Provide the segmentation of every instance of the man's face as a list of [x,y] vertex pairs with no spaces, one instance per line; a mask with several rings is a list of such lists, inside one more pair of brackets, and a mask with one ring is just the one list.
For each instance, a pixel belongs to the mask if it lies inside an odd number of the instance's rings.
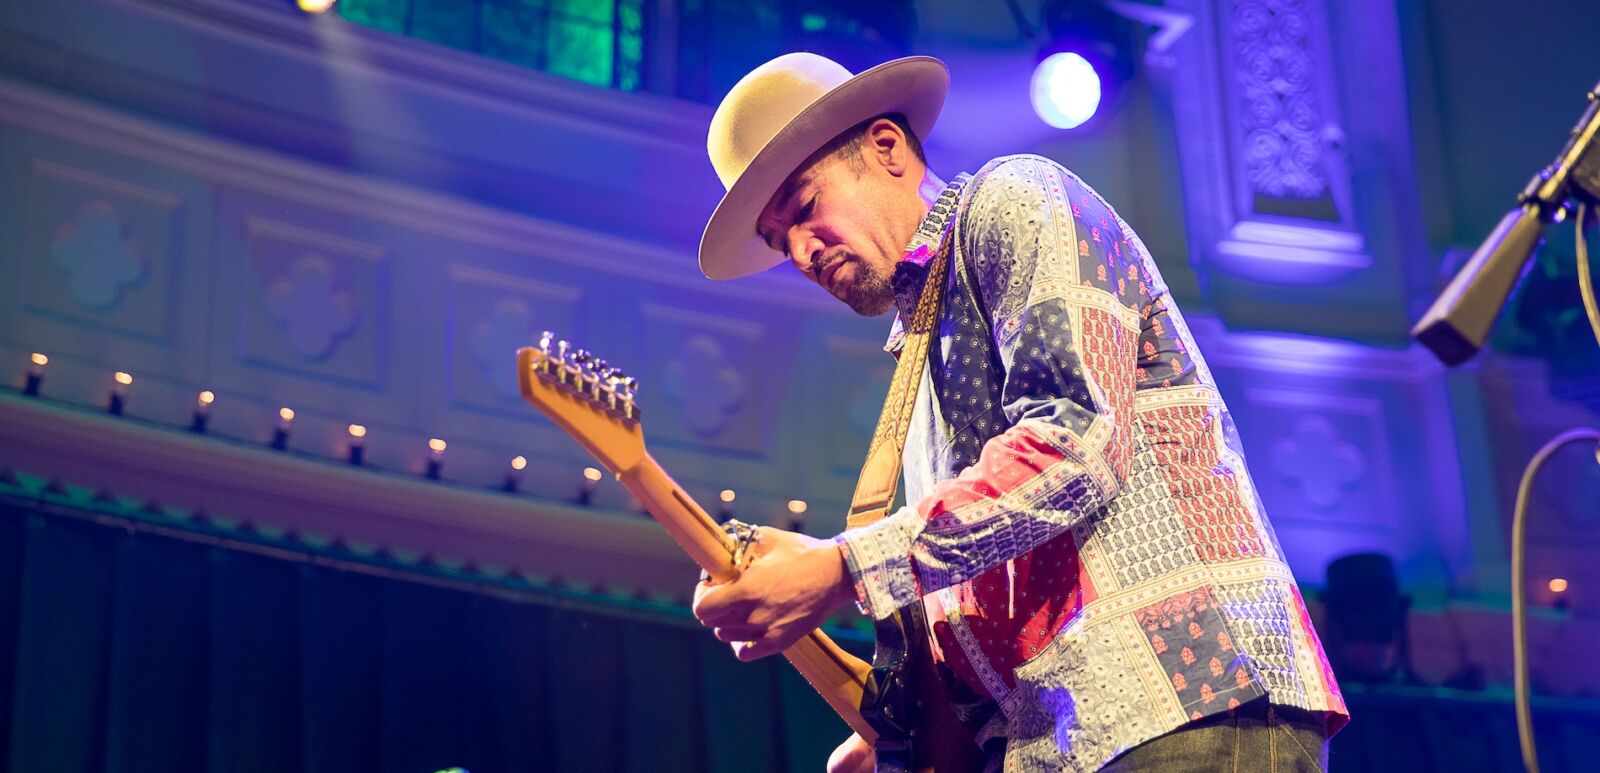
[[829,152],[808,160],[779,189],[757,219],[757,234],[772,248],[783,253],[797,269],[862,316],[877,316],[894,305],[890,276],[915,225],[896,222],[904,219],[905,190],[869,156],[850,159]]

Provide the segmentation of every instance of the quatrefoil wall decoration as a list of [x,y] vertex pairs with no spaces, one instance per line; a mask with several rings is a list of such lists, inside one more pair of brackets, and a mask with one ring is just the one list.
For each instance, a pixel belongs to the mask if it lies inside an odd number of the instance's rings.
[[1349,490],[1364,477],[1367,467],[1366,458],[1356,446],[1340,438],[1334,424],[1320,416],[1303,416],[1297,420],[1290,435],[1277,441],[1272,449],[1272,464],[1275,471],[1302,491],[1306,500],[1315,507],[1326,510],[1335,509]]
[[679,405],[684,424],[693,432],[702,437],[711,437],[721,431],[741,406],[745,393],[745,385],[738,370],[728,365],[722,347],[715,339],[703,335],[690,338],[677,358],[668,365],[663,380],[663,393]]
[[520,394],[514,352],[520,347],[527,346],[538,337],[533,328],[533,312],[520,300],[503,300],[495,305],[486,317],[475,325],[468,345],[470,351],[488,382],[495,391],[509,398],[517,398]]
[[61,225],[48,247],[51,260],[67,273],[71,295],[79,302],[90,309],[103,310],[110,309],[118,303],[125,289],[145,278],[146,266],[121,212],[114,204],[101,200],[90,200],[80,208],[71,222]]
[[303,357],[312,360],[324,358],[331,353],[339,339],[354,329],[357,319],[354,299],[350,293],[337,287],[334,268],[327,259],[318,255],[307,255],[300,258],[284,277],[271,285],[266,292],[266,306],[273,319],[285,328],[292,348]]

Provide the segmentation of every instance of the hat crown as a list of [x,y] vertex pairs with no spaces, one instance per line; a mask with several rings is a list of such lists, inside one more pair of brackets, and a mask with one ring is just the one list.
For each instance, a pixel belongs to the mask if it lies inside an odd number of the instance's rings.
[[797,52],[778,57],[751,71],[734,86],[720,104],[712,118],[708,133],[708,153],[713,166],[725,189],[731,188],[763,148],[799,114],[829,92],[849,80],[853,76],[846,68],[827,58],[807,52]]

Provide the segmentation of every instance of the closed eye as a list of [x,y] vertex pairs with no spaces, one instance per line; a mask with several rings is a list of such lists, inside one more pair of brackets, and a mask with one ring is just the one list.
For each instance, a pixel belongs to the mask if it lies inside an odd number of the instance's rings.
[[[786,231],[780,231],[779,241],[782,242],[781,246],[773,244],[773,236],[769,236],[759,226],[756,230],[756,234],[768,247],[783,254],[785,258],[789,258],[789,247],[786,239],[782,238],[781,234]],[[808,221],[814,212],[817,204],[817,196],[813,195],[807,202],[795,215],[790,223],[802,223]]]

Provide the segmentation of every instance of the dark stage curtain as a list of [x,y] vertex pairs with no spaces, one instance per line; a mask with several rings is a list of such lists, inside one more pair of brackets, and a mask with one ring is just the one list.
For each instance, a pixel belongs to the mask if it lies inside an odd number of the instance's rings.
[[506,771],[683,771],[821,770],[827,755],[848,731],[782,659],[742,665],[690,621],[664,621],[543,605],[349,571],[118,528],[13,502],[0,507],[0,771],[66,773],[212,770],[232,773],[388,771],[426,773],[457,766],[479,773]]
[[[289,553],[246,551],[126,528],[126,522],[0,496],[0,772],[273,771],[426,773],[457,766],[479,773],[510,771],[820,771],[844,727],[782,660],[741,665],[692,622],[606,609],[502,597],[308,563]],[[1503,698],[1453,698],[1353,689],[1347,694],[1356,720],[1335,739],[1331,763],[1337,771],[1520,770],[1512,708]],[[1536,714],[1545,770],[1588,771],[1600,742],[1600,711],[1595,700],[1550,701]]]

